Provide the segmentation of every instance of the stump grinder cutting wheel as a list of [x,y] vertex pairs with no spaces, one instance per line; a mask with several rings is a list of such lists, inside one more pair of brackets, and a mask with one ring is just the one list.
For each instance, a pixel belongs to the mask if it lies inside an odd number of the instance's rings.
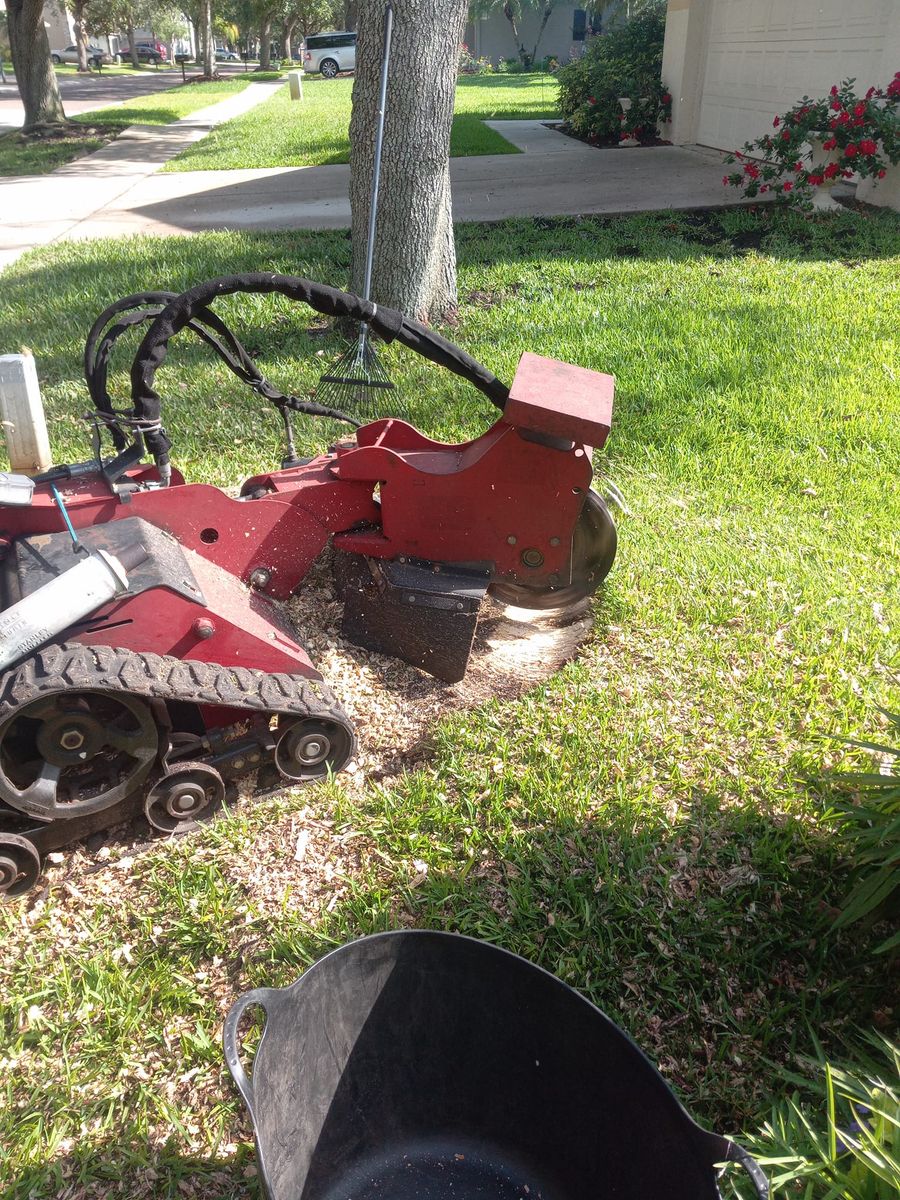
[[[86,340],[85,373],[94,411],[94,457],[85,463],[54,467],[32,478],[0,474],[0,895],[19,896],[36,882],[45,853],[141,814],[160,832],[176,832],[217,810],[230,782],[255,771],[259,788],[319,779],[348,765],[356,749],[354,728],[301,645],[282,607],[330,542],[344,604],[343,633],[357,645],[401,658],[450,683],[464,676],[483,596],[530,609],[567,607],[594,593],[613,565],[616,531],[602,499],[590,489],[592,449],[602,447],[609,433],[613,392],[611,377],[525,353],[510,388],[449,341],[399,313],[301,278],[266,273],[214,279],[179,295],[154,291],[122,300],[102,313]],[[364,322],[382,341],[398,343],[469,381],[501,410],[497,421],[480,436],[459,446],[433,441],[402,420],[384,418],[361,426],[352,416],[282,392],[263,377],[254,361],[210,306],[219,296],[273,291],[330,316]],[[173,465],[154,380],[172,337],[185,328],[202,338],[240,378],[280,410],[289,448],[280,468],[246,480],[236,498],[211,485],[187,483]],[[120,335],[148,323],[131,369],[132,408],[115,410],[106,385],[110,354]],[[290,413],[343,421],[353,432],[312,460],[295,456]],[[100,433],[112,439],[113,453],[103,458]]]

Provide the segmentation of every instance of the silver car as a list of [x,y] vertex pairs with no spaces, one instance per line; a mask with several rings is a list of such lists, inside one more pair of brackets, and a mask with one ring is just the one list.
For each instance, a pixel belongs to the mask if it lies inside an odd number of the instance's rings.
[[[88,44],[87,49],[87,61],[90,66],[96,67],[113,63],[114,59],[109,53],[98,46]],[[70,63],[78,64],[78,48],[76,44],[71,44],[64,49],[50,54],[53,64]]]
[[302,48],[302,62],[304,73],[319,73],[325,78],[334,78],[339,72],[355,70],[356,33],[344,31],[326,33],[308,36]]

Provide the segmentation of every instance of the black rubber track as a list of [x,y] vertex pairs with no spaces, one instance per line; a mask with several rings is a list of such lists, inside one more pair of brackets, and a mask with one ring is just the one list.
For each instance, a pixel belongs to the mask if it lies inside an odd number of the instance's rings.
[[68,691],[124,692],[148,699],[169,700],[279,714],[325,718],[345,726],[351,733],[353,755],[357,745],[353,726],[333,692],[323,683],[298,676],[194,661],[103,646],[63,643],[40,650],[0,678],[0,726],[10,719],[19,709],[42,696]]

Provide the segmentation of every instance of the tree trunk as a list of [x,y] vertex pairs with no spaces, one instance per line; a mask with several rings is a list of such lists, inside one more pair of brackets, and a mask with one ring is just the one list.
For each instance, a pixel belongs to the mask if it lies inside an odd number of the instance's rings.
[[79,73],[85,73],[89,71],[87,56],[87,34],[84,14],[85,0],[75,0],[72,6],[75,41],[77,49],[78,59],[77,69]]
[[260,70],[267,71],[271,68],[271,14],[267,13],[262,16],[260,24],[260,51],[259,58]]
[[140,61],[138,55],[135,38],[135,28],[133,15],[131,9],[129,8],[127,17],[126,28],[132,66],[136,69],[140,69]]
[[214,70],[214,45],[212,23],[212,0],[202,0],[200,15],[200,31],[202,39],[202,52],[203,74],[206,78],[212,78]]
[[282,28],[282,45],[284,58],[290,62],[292,59],[292,43],[293,37],[298,21],[297,16],[292,16],[284,20]]
[[[374,259],[372,298],[420,320],[434,321],[453,313],[457,304],[455,251],[451,211],[449,148],[460,44],[467,13],[467,0],[394,0],[394,18]],[[383,41],[384,6],[369,3],[360,8],[356,70],[353,88],[350,141],[353,289],[361,294],[363,286]]]
[[509,22],[514,42],[518,56],[523,65],[527,65],[528,56],[520,37],[518,26],[516,11],[513,4],[506,2],[503,7],[503,14]]
[[548,21],[554,10],[555,3],[549,1],[544,4],[541,21],[534,47],[529,64],[533,66],[537,59],[537,51]]
[[66,119],[51,60],[49,43],[43,21],[43,0],[7,0],[8,29],[16,81],[25,112],[23,132],[28,133],[42,126],[64,124]]

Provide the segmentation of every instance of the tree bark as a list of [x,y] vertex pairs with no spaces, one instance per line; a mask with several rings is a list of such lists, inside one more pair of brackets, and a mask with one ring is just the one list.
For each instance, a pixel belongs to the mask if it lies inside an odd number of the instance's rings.
[[534,47],[530,57],[530,65],[534,65],[537,60],[537,51],[548,21],[554,10],[556,4],[551,0],[544,4],[542,12],[542,17]]
[[50,48],[43,20],[43,0],[7,0],[8,26],[12,59],[18,88],[25,112],[23,132],[28,133],[43,126],[64,124],[66,119],[50,55]]
[[271,14],[267,12],[261,17],[260,24],[260,51],[259,58],[260,70],[267,71],[271,68]]
[[525,47],[521,40],[518,26],[517,13],[512,3],[506,2],[503,7],[503,14],[509,23],[516,48],[518,56],[524,67],[528,65],[527,61],[528,57]]
[[203,74],[206,78],[212,78],[214,71],[214,44],[212,24],[212,5],[211,0],[202,0],[200,14],[200,31],[202,42],[202,52]]
[[[420,320],[434,321],[454,313],[457,304],[455,251],[451,210],[449,144],[457,77],[459,47],[467,13],[467,0],[395,0],[393,37],[388,85],[378,215],[376,224],[372,298]],[[350,131],[352,242],[352,287],[362,293],[371,194],[383,39],[384,5],[367,4],[360,7],[357,52]]]
[[286,60],[291,61],[292,57],[292,44],[294,33],[298,23],[298,17],[294,15],[285,19],[282,26],[282,43],[283,55]]
[[135,29],[134,20],[131,9],[129,7],[126,24],[126,29],[132,66],[136,69],[140,69],[140,63],[135,38]]
[[86,0],[74,0],[72,7],[74,31],[78,57],[77,69],[79,73],[85,73],[89,71],[87,56],[87,34],[84,10]]

